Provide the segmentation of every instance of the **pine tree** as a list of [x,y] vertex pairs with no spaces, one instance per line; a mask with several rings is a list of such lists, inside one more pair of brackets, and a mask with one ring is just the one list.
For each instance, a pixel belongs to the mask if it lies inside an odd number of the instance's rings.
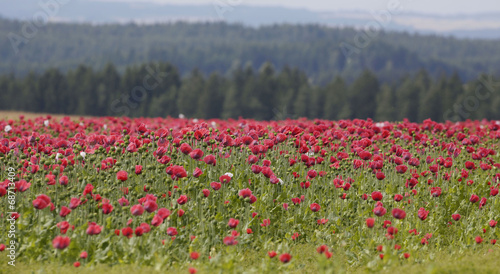
[[343,114],[347,118],[352,114],[347,112],[344,108],[347,102],[347,88],[344,79],[339,76],[337,76],[332,83],[325,87],[325,100],[324,109],[323,114],[324,112],[324,118],[332,120],[339,118],[339,114],[343,110]]
[[381,92],[377,96],[377,107],[375,116],[375,120],[380,121],[390,121],[394,120],[397,109],[395,106],[395,98],[394,91],[392,87],[384,83],[381,88]]
[[203,91],[205,86],[205,80],[198,69],[192,71],[191,75],[183,80],[182,85],[179,90],[179,94],[177,102],[179,113],[184,115],[187,117],[193,117],[197,112],[199,98]]
[[364,119],[369,118],[373,118],[375,114],[376,108],[376,97],[380,90],[379,83],[376,77],[371,71],[365,70],[360,77],[356,79],[349,89],[348,101],[352,114],[351,118],[359,118]]

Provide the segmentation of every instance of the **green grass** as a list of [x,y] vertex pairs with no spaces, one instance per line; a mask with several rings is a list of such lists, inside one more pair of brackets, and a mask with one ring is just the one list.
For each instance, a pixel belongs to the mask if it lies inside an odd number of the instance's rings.
[[[317,254],[314,246],[306,245],[299,245],[291,249],[294,255],[291,262],[285,265],[278,261],[278,258],[271,259],[267,258],[262,259],[262,252],[250,251],[238,257],[234,256],[230,259],[219,260],[215,258],[210,261],[197,261],[180,265],[172,265],[167,268],[160,269],[153,267],[148,267],[132,265],[114,265],[82,266],[78,268],[68,265],[33,263],[28,264],[22,263],[17,263],[15,268],[3,267],[0,272],[15,273],[102,273],[110,274],[123,273],[132,273],[136,274],[147,273],[188,273],[188,267],[195,267],[201,273],[335,273],[403,273],[407,274],[422,273],[500,273],[499,259],[500,255],[500,249],[496,246],[479,247],[465,252],[452,251],[441,251],[429,256],[434,258],[431,262],[411,257],[407,260],[392,257],[383,261],[375,257],[371,266],[351,267],[347,262],[347,257],[339,251],[335,252],[333,257],[329,260]],[[7,261],[2,255],[1,263],[5,267]]]

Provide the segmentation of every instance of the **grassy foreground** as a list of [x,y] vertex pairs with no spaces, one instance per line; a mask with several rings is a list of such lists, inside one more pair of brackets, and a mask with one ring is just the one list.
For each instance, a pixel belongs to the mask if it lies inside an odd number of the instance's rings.
[[347,262],[347,258],[340,251],[336,252],[330,260],[326,260],[323,256],[319,256],[313,246],[303,245],[294,247],[292,262],[283,265],[277,258],[271,259],[267,258],[263,259],[260,253],[252,250],[239,258],[233,257],[231,261],[201,260],[181,265],[173,265],[165,269],[132,265],[117,265],[81,266],[77,268],[66,265],[33,263],[27,264],[17,263],[14,269],[10,269],[4,256],[1,257],[2,269],[10,273],[105,273],[109,274],[120,273],[132,273],[136,274],[147,273],[189,273],[188,268],[193,267],[197,269],[199,273],[323,273],[446,273],[499,273],[500,265],[499,266],[500,250],[497,246],[478,247],[462,253],[453,250],[436,252],[428,255],[434,260],[428,261],[410,257],[408,263],[393,257],[383,262],[377,258],[367,266],[359,267],[351,267]]

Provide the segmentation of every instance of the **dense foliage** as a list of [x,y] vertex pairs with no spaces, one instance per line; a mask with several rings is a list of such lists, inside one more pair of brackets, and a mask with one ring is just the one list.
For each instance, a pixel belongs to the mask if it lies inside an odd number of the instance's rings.
[[[412,262],[425,265],[434,258],[432,253],[450,249],[461,252],[480,246],[494,247],[498,238],[500,167],[499,149],[500,121],[480,121],[442,124],[427,120],[423,123],[374,123],[370,120],[343,120],[336,122],[321,120],[293,120],[274,122],[175,119],[83,118],[77,121],[40,117],[32,120],[0,121],[0,170],[12,179],[0,182],[0,212],[15,223],[15,229],[0,229],[0,252],[15,250],[17,263],[58,263],[80,267],[105,264],[132,264],[155,267],[158,271],[178,264],[191,266],[190,273],[207,266],[228,271],[266,271],[272,273],[293,263],[300,252],[293,248],[313,244],[319,253],[312,260],[323,269],[335,269],[340,256],[346,257],[349,264],[379,271],[387,266],[404,265]],[[249,250],[257,251],[261,262],[243,270],[239,264]],[[15,233],[15,240],[8,234]]]
[[[500,52],[500,43],[496,40],[464,40],[446,37],[379,31],[368,35],[364,32],[350,28],[333,28],[315,25],[278,25],[255,28],[219,23],[181,23],[148,25],[124,24],[101,25],[53,23],[28,29],[25,22],[0,19],[0,73],[12,72],[25,74],[32,70],[40,72],[51,67],[57,67],[63,70],[74,69],[82,63],[99,70],[109,62],[116,64],[119,71],[124,71],[127,66],[148,62],[169,62],[178,67],[182,76],[197,66],[205,76],[215,72],[226,74],[241,65],[251,64],[256,70],[266,62],[272,62],[279,70],[286,65],[302,69],[315,84],[325,84],[338,75],[350,82],[360,75],[364,69],[372,70],[384,83],[409,73],[415,73],[422,68],[426,69],[433,78],[444,72],[451,74],[454,70],[466,81],[474,80],[479,72],[500,74],[500,56],[491,53]],[[18,45],[13,48],[11,40]]]
[[351,83],[341,77],[335,77],[329,84],[322,86],[312,85],[305,72],[287,67],[278,72],[271,64],[266,63],[257,71],[249,67],[239,67],[228,77],[215,73],[206,77],[197,69],[182,78],[177,68],[168,63],[151,63],[127,68],[123,75],[110,63],[104,69],[96,71],[89,67],[81,65],[77,69],[64,73],[56,69],[50,69],[41,74],[31,73],[24,77],[9,75],[0,76],[0,109],[6,110],[102,116],[163,117],[177,117],[180,113],[191,118],[252,118],[262,120],[306,117],[332,119],[373,118],[379,121],[393,121],[407,118],[411,121],[422,121],[428,117],[436,121],[475,119],[500,119],[500,81],[484,75],[464,85],[457,74],[443,75],[434,81],[424,69],[412,76],[405,76],[391,84],[383,84],[371,71],[365,71]]

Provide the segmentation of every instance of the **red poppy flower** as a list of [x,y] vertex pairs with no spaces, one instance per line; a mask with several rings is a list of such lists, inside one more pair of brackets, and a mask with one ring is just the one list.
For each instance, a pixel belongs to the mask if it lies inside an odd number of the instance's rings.
[[56,236],[53,240],[52,243],[53,247],[57,249],[64,249],[69,246],[70,242],[71,241],[69,237],[60,236]]
[[185,143],[181,144],[181,145],[179,149],[182,153],[186,155],[192,152],[193,150],[188,144]]
[[320,206],[320,205],[316,203],[312,203],[310,206],[311,211],[315,212],[319,211],[321,207]]
[[122,170],[123,171],[119,171],[117,174],[117,179],[121,181],[126,181],[128,179],[128,175],[127,172]]
[[227,175],[223,175],[219,177],[219,179],[222,184],[226,184],[230,182],[231,181],[231,177]]
[[167,234],[170,236],[174,236],[178,234],[178,233],[177,229],[173,227],[169,227],[167,230]]
[[236,241],[234,236],[228,236],[223,239],[224,244],[229,246],[231,245],[235,245],[239,242],[237,241]]
[[466,161],[465,163],[465,167],[470,170],[475,169],[476,169],[476,167],[474,163],[470,161]]
[[158,211],[158,214],[163,220],[169,217],[171,213],[170,212],[168,209],[164,208],[160,208]]
[[71,209],[67,208],[69,207],[62,206],[60,211],[59,214],[62,217],[66,217],[70,212],[71,214]]
[[378,191],[374,191],[371,195],[372,199],[375,201],[379,201],[383,199],[383,197],[382,193]]
[[252,195],[252,191],[250,189],[246,188],[247,189],[243,189],[239,191],[239,196],[243,197],[244,198],[250,197]]
[[494,220],[490,220],[489,225],[489,226],[493,228],[497,225],[497,221]]
[[153,218],[151,222],[151,226],[152,225],[156,227],[160,226],[163,222],[163,218],[157,214],[153,217]]
[[476,236],[475,238],[475,242],[478,244],[482,243],[483,239],[479,236]]
[[87,259],[88,255],[89,254],[85,251],[82,251],[80,254],[80,258],[83,259]]
[[270,219],[264,219],[261,225],[261,227],[266,227],[270,225]]
[[210,193],[211,192],[207,189],[203,189],[202,192],[204,196],[205,197],[209,197]]
[[394,208],[392,211],[392,214],[394,218],[399,219],[404,219],[406,216],[406,212],[403,210],[398,208]]
[[441,195],[442,191],[440,187],[432,187],[430,191],[431,191],[431,195],[434,197],[439,197]]
[[421,207],[418,211],[418,216],[421,220],[425,220],[428,217],[429,211],[426,211],[425,208]]
[[144,207],[142,205],[138,204],[133,206],[132,206],[130,210],[132,215],[137,216],[138,216],[142,215],[144,211]]
[[385,179],[385,174],[382,172],[377,172],[376,174],[376,178],[379,180],[381,180]]
[[211,155],[207,155],[204,159],[204,162],[209,165],[215,166],[216,164],[216,160],[214,155],[210,154]]
[[408,167],[404,165],[400,165],[396,166],[396,169],[397,173],[403,174],[407,171]]
[[177,203],[180,205],[181,205],[185,204],[188,200],[188,197],[186,195],[182,195],[177,199]]
[[204,154],[202,150],[200,149],[196,149],[192,151],[189,154],[189,156],[193,159],[198,160],[202,158]]
[[480,198],[476,195],[474,194],[472,194],[469,200],[470,200],[471,203],[475,203],[479,201]]
[[122,229],[122,235],[126,237],[131,238],[133,233],[134,232],[132,228],[128,227],[126,227]]
[[380,206],[378,206],[373,209],[373,212],[376,216],[381,217],[385,215],[387,211],[384,207]]
[[199,168],[198,167],[194,170],[193,175],[196,179],[197,178],[203,174],[203,171]]
[[191,259],[196,260],[199,258],[199,254],[198,252],[194,252],[194,251],[190,253],[190,255]]
[[281,254],[279,258],[281,262],[286,263],[287,263],[291,260],[292,256],[290,254],[286,253],[282,254]]
[[51,199],[47,196],[48,195],[42,194],[38,196],[37,197],[33,202],[33,205],[36,209],[41,210],[45,208],[50,205],[51,201]]
[[228,226],[231,228],[236,228],[239,223],[239,220],[232,218],[231,217],[228,223]]
[[262,168],[259,166],[257,165],[253,165],[252,164],[251,169],[254,174],[258,174],[260,173]]
[[373,228],[375,223],[375,219],[373,218],[368,218],[367,217],[366,222],[368,228]]
[[102,228],[94,222],[90,222],[86,231],[86,233],[89,235],[97,235],[101,233]]
[[113,207],[112,205],[108,203],[104,203],[102,206],[103,215],[104,214],[106,215],[109,214],[113,211]]
[[140,173],[141,175],[142,171],[143,167],[140,165],[136,165],[135,168],[135,174],[139,175]]
[[16,190],[20,192],[24,192],[30,188],[31,184],[24,180],[21,180],[17,182],[16,181],[15,186]]

